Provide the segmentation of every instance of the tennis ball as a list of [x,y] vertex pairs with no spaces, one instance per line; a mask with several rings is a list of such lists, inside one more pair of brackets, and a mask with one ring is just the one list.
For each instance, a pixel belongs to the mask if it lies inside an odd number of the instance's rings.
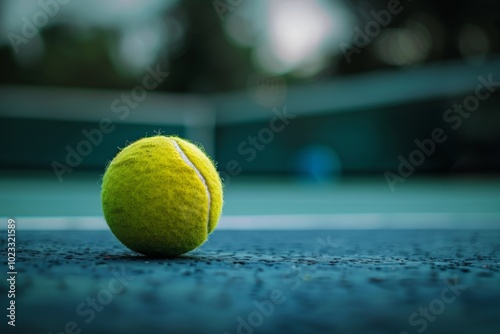
[[101,198],[105,219],[113,234],[128,248],[148,256],[159,257],[171,257],[180,255],[195,249],[206,241],[208,236],[217,225],[223,207],[223,194],[222,183],[213,163],[202,150],[193,144],[178,137],[155,136],[138,140],[121,150],[108,166],[103,178]]

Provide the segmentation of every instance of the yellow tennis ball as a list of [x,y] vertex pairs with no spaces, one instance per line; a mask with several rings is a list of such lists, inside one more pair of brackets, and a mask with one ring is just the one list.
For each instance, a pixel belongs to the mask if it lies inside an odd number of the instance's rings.
[[106,221],[114,235],[125,245],[135,251],[149,256],[162,257],[170,257],[180,255],[195,249],[206,241],[208,236],[217,225],[223,207],[223,194],[222,183],[213,163],[202,150],[193,144],[177,137],[155,136],[136,141],[119,152],[109,165],[103,178],[101,198],[103,211]]

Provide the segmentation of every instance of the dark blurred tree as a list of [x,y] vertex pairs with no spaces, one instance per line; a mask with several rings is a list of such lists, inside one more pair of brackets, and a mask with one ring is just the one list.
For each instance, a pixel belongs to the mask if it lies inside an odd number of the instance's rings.
[[[163,71],[170,71],[170,77],[157,89],[162,91],[201,93],[223,92],[247,87],[249,78],[260,71],[251,60],[252,50],[236,46],[229,41],[223,30],[223,23],[211,1],[184,0],[163,13],[159,13],[163,19],[170,33],[182,29],[182,37],[163,47],[154,66],[159,63]],[[105,88],[127,88],[140,83],[143,73],[131,74],[119,69],[115,62],[112,49],[119,45],[120,31],[114,28],[96,28],[89,31],[68,24],[52,26],[40,31],[45,52],[30,67],[17,60],[9,45],[0,46],[0,84],[48,85]],[[468,23],[481,25],[490,37],[490,53],[500,52],[498,28],[500,5],[498,1],[482,0],[475,2],[435,2],[427,1],[404,2],[405,9],[393,19],[387,29],[400,27],[409,19],[418,19],[418,13],[427,13],[438,19],[444,29],[443,40],[435,44],[426,61],[437,61],[462,57],[458,48],[458,38],[461,28]],[[287,83],[304,82],[346,74],[393,67],[376,58],[371,50],[376,44],[371,42],[360,54],[353,54],[354,61],[348,64],[342,55],[332,56],[326,69],[311,78],[296,78],[287,75]],[[370,15],[370,10],[381,10],[387,7],[387,0],[356,0],[348,3],[359,18],[361,25],[373,19]]]

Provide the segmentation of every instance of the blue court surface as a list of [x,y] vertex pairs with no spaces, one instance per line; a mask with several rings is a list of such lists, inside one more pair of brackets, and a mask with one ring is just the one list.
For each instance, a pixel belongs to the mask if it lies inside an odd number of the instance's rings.
[[[393,200],[376,194],[387,194],[384,183],[366,179],[345,181],[328,184],[294,183],[278,179],[235,181],[227,191],[225,213],[219,227],[199,249],[175,259],[152,259],[133,252],[118,242],[100,216],[79,216],[80,212],[99,213],[99,185],[88,180],[96,176],[88,175],[59,186],[68,188],[66,193],[43,188],[53,184],[40,175],[30,177],[25,186],[18,180],[15,187],[9,188],[9,180],[1,183],[10,193],[1,200],[25,214],[16,219],[17,260],[16,293],[16,329],[8,328],[8,333],[286,333],[422,333],[496,333],[500,328],[498,319],[500,291],[500,244],[498,183],[493,179],[449,179],[444,188],[435,180],[420,180]],[[43,201],[65,203],[53,209],[60,217],[34,216],[45,214]],[[48,195],[44,198],[15,195],[34,185]],[[10,285],[4,280],[1,284],[2,294],[6,294]],[[0,240],[2,248],[6,248],[7,234],[3,232]]]
[[[327,230],[305,231],[224,231],[216,232],[200,249],[176,259],[167,260],[149,259],[126,250],[106,231],[31,231],[18,234],[17,323],[15,333],[131,333],[145,332],[156,333],[304,333],[419,333],[425,330],[430,333],[496,333],[500,328],[498,318],[500,291],[499,231],[472,230],[452,231],[445,230],[337,231]],[[2,293],[6,291],[6,284],[2,282]]]

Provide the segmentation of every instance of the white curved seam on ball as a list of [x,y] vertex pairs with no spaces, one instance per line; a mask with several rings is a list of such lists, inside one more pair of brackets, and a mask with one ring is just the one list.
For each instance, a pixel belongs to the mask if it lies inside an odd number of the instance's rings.
[[208,224],[210,219],[211,201],[211,197],[206,180],[205,179],[201,173],[197,168],[189,159],[184,152],[177,142],[175,140],[171,139],[173,143],[175,148],[178,152],[185,163],[191,167],[195,172],[204,185],[208,199],[208,207],[207,228],[207,232],[209,227]]

